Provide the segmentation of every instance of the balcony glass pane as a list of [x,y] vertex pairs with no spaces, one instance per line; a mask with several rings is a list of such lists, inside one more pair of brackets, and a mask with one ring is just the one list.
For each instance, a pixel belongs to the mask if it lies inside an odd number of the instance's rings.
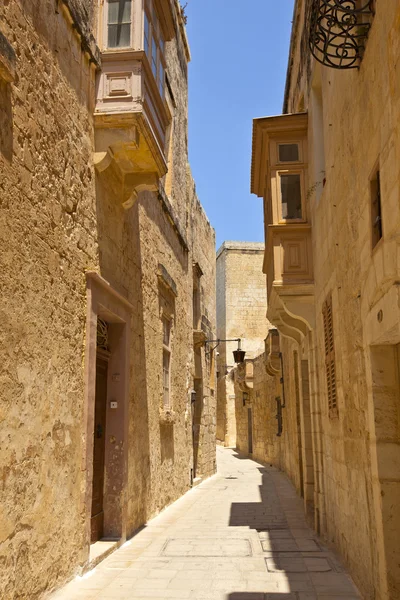
[[150,47],[149,46],[150,33],[149,22],[148,18],[146,13],[145,12],[144,19],[144,49],[147,56],[149,56]]
[[155,41],[153,37],[152,44],[152,71],[155,78],[157,79],[157,46]]
[[279,144],[279,162],[299,162],[299,151],[298,144]]
[[126,47],[130,47],[130,38],[131,26],[129,22],[128,24],[114,25],[108,25],[108,48]]
[[164,94],[164,81],[165,77],[164,72],[164,68],[162,64],[160,62],[159,69],[159,88],[160,94],[163,98]]
[[282,219],[302,219],[301,192],[301,183],[300,174],[286,174],[280,176],[281,184],[282,212]]
[[131,0],[109,0],[108,5],[108,24],[122,24],[131,22]]

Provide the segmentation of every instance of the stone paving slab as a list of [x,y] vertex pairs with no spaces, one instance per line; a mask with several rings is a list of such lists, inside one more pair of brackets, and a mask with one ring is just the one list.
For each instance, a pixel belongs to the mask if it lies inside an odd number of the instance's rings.
[[301,501],[285,475],[271,467],[266,467],[243,457],[239,459],[234,451],[218,447],[218,475],[196,487],[150,522],[129,541],[107,558],[85,577],[75,580],[51,596],[52,600],[168,600],[360,600],[359,594],[337,557],[326,548],[305,522]]

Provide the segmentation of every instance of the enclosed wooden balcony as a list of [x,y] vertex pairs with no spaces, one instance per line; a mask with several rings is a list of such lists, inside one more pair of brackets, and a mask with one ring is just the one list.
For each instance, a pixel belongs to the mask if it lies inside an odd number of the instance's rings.
[[314,292],[311,225],[308,219],[308,201],[306,191],[308,179],[307,140],[307,114],[285,115],[254,120],[253,134],[252,179],[252,192],[264,198],[265,244],[264,271],[267,276],[268,318],[282,333],[300,342],[314,324]]
[[109,179],[121,183],[122,204],[128,209],[135,201],[139,192],[144,190],[157,191],[159,179],[167,173],[166,148],[167,142],[166,137],[171,118],[171,101],[166,90],[165,69],[165,43],[175,36],[174,20],[177,16],[172,0],[139,0],[106,0],[102,3],[99,20],[102,68],[97,77],[96,87],[95,128],[95,164],[99,173],[109,169]]

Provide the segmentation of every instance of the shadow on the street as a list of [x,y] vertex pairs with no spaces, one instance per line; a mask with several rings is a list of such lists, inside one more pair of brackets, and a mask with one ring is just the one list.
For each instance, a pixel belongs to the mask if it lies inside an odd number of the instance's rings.
[[288,525],[277,494],[275,488],[273,481],[269,474],[268,468],[264,467],[259,467],[258,469],[262,476],[262,481],[260,487],[261,502],[255,503],[232,503],[231,507],[230,520],[229,525],[235,527],[243,527],[247,526],[258,531],[268,531],[272,529],[287,529]]
[[[310,600],[318,600],[315,584],[324,590],[324,594],[336,598],[338,594],[351,600],[356,600],[360,597],[352,582],[334,556],[321,545],[315,532],[308,527],[300,501],[291,493],[289,482],[282,479],[277,469],[271,466],[262,466],[256,463],[261,478],[259,502],[235,502],[231,503],[229,526],[246,528],[257,532],[265,566],[265,576],[271,574],[271,581],[276,581],[277,586],[282,583],[285,591],[263,592],[234,592],[226,595],[226,600],[297,600],[303,596]],[[233,456],[240,460],[246,459],[245,455],[238,453]],[[290,527],[286,515],[290,521]]]

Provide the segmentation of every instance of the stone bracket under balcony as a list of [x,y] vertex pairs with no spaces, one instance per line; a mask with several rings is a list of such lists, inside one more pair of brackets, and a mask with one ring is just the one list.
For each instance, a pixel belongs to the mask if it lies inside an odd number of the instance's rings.
[[254,386],[254,363],[252,359],[246,359],[243,363],[239,363],[236,369],[235,375],[235,379],[238,385],[239,389],[243,392],[248,392],[252,390]]
[[95,133],[95,154],[94,159],[96,170],[100,175],[106,172],[107,183],[113,187],[125,209],[133,205],[141,191],[158,192],[158,182],[167,173],[167,164],[165,155],[166,135],[171,116],[167,103],[160,93],[144,52],[128,50],[126,51],[105,51],[102,55],[102,68],[97,77],[96,105],[94,117]]
[[282,334],[295,340],[300,343],[310,330],[314,328],[314,289],[312,255],[311,226],[306,223],[294,223],[292,224],[280,224],[268,226],[264,268],[267,274],[268,307],[267,314],[269,320]]
[[159,179],[165,174],[167,169],[164,161],[157,161],[154,157],[151,136],[146,130],[142,115],[133,114],[115,116],[105,115],[95,115],[95,122],[96,129],[95,138],[96,151],[94,155],[94,164],[99,175],[107,171],[107,179],[115,183],[124,208],[128,209],[135,203],[140,192],[145,191],[157,192]]
[[273,283],[271,290],[267,314],[268,319],[276,326],[282,335],[293,339],[300,344],[305,336],[315,327],[314,284],[298,284],[294,290],[292,286]]
[[265,364],[266,372],[271,376],[275,376],[281,373],[281,361],[280,338],[278,329],[273,328],[270,329],[266,338],[265,339]]

